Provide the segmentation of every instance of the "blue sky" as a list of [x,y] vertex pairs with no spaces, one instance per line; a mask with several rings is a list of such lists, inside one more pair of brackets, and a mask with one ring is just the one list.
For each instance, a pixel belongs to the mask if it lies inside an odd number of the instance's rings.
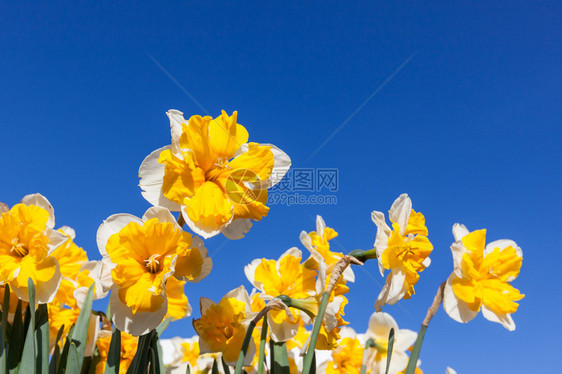
[[[453,269],[450,251],[452,224],[460,221],[471,229],[488,228],[488,239],[513,238],[525,252],[522,273],[513,284],[526,295],[514,317],[518,329],[512,333],[480,316],[467,325],[458,324],[440,310],[430,325],[421,356],[424,372],[443,373],[447,364],[461,373],[486,372],[532,372],[536,365],[547,372],[559,367],[553,349],[560,344],[560,262],[559,236],[562,121],[562,34],[559,25],[562,4],[552,1],[522,2],[309,2],[305,4],[269,2],[95,2],[44,3],[21,1],[0,4],[0,200],[12,205],[26,194],[40,192],[55,206],[57,226],[68,225],[77,229],[77,243],[86,249],[91,259],[99,258],[95,242],[96,227],[109,215],[123,212],[141,216],[149,206],[139,193],[137,171],[145,155],[170,142],[166,110],[176,108],[188,115],[239,111],[239,120],[250,132],[250,140],[274,143],[290,155],[295,168],[337,168],[340,174],[336,205],[272,205],[269,216],[255,226],[245,239],[234,242],[218,237],[206,241],[215,263],[212,274],[200,283],[185,287],[197,318],[200,295],[217,301],[228,291],[246,282],[242,267],[258,257],[277,258],[284,250],[297,245],[300,230],[313,231],[315,214],[320,214],[340,235],[337,241],[345,250],[371,247],[376,229],[369,216],[372,210],[387,211],[396,197],[405,191],[412,197],[414,208],[424,213],[433,245],[432,264],[421,276],[414,298],[387,309],[402,327],[417,330],[437,288]],[[357,281],[351,288],[346,316],[358,333],[365,331],[381,279],[375,263],[367,263],[365,272],[356,269]],[[192,336],[191,318],[166,331],[167,336]],[[314,155],[315,150],[345,122],[341,130]]]

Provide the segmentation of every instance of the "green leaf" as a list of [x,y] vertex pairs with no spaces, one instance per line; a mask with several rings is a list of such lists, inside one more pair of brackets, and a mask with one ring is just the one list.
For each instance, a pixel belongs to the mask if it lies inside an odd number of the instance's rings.
[[267,316],[266,314],[262,320],[263,321],[261,330],[260,339],[260,343],[258,361],[258,374],[263,374],[265,359],[265,347],[267,339],[268,327]]
[[[79,314],[72,337],[72,342],[75,346],[78,359],[77,363],[80,371],[82,365],[86,346],[87,338],[90,322],[90,318],[92,311],[94,284],[92,284],[89,289]],[[68,362],[67,363],[67,373],[73,373],[75,372],[69,371]]]
[[75,325],[72,325],[67,336],[67,338],[63,347],[61,354],[60,362],[57,370],[58,374],[64,374],[68,359],[69,352],[73,334],[74,333]]
[[148,354],[151,340],[157,331],[153,330],[148,333],[139,337],[139,339],[137,351],[127,372],[127,374],[145,374],[148,362]]
[[121,331],[114,327],[110,343],[106,365],[105,369],[104,374],[118,374],[120,366],[121,344]]
[[252,339],[252,334],[255,327],[256,323],[253,319],[249,325],[245,335],[241,350],[239,355],[235,369],[235,374],[241,374],[244,364],[244,363],[249,346]]
[[72,372],[72,374],[76,373],[76,374],[80,373],[80,364],[81,366],[80,360],[81,362],[79,355],[78,348],[74,342],[73,340],[70,344],[69,349],[68,358],[66,366],[66,373],[71,374]]
[[389,335],[388,341],[387,356],[387,360],[385,374],[388,374],[393,350],[394,339],[395,337],[395,332],[393,328],[391,328]]
[[219,374],[217,361],[216,358],[213,362],[213,364],[211,373],[214,374]]
[[24,340],[24,330],[22,322],[22,301],[18,300],[13,322],[12,329],[9,339],[9,343],[7,361],[7,371],[10,373],[17,373],[21,360],[21,356],[23,348]]
[[9,309],[10,293],[10,289],[9,287],[6,283],[4,286],[4,297],[2,307],[3,312],[2,315],[1,323],[4,328],[3,329],[2,334],[2,338],[5,342],[7,338],[7,329],[8,321]]
[[35,330],[37,349],[37,363],[36,367],[38,373],[47,373],[49,369],[49,335],[48,312],[47,304],[40,304],[37,309],[36,324],[36,332]]
[[315,321],[311,335],[310,340],[304,360],[302,374],[310,374],[311,370],[313,357],[315,352],[316,343],[321,326],[323,318],[329,299],[330,294],[328,292],[324,292],[319,309],[318,314]]
[[36,355],[35,332],[36,315],[35,310],[35,289],[34,284],[31,278],[28,278],[28,286],[29,304],[27,310],[30,316],[28,327],[21,359],[20,370],[21,373],[36,373]]
[[415,343],[409,359],[405,374],[414,374],[416,368],[420,353],[424,338],[427,329],[427,325],[422,324],[420,329]]
[[6,360],[7,355],[4,336],[4,324],[0,324],[0,374],[5,374],[6,372],[6,366],[7,358]]
[[62,336],[64,329],[65,325],[63,324],[59,330],[56,337],[53,355],[49,364],[49,374],[56,374],[59,366],[61,353],[60,352],[59,342]]
[[160,323],[159,325],[156,329],[156,333],[158,337],[160,337],[162,333],[167,327],[172,320],[174,318],[170,317]]
[[277,343],[276,341],[273,345],[274,357],[272,372],[276,374],[290,374],[290,368],[288,354],[285,342]]
[[190,364],[188,362],[186,370],[186,374],[191,374]]
[[157,333],[156,334],[152,340],[151,344],[151,348],[154,352],[154,360],[152,364],[153,365],[155,369],[155,373],[159,374],[161,373],[162,374],[166,372],[162,359],[162,350],[161,346],[159,343],[158,327],[157,329]]

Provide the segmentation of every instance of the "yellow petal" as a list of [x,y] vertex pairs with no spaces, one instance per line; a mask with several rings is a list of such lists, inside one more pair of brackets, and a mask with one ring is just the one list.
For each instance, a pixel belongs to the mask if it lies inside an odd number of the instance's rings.
[[193,196],[196,189],[204,183],[205,179],[204,171],[195,165],[193,158],[193,153],[185,152],[183,160],[176,156],[168,149],[161,152],[160,156],[158,160],[161,164],[165,164],[165,169],[162,186],[162,192],[165,197],[174,202],[181,204],[184,198]]
[[274,157],[270,146],[262,146],[257,143],[248,143],[248,151],[242,154],[231,161],[229,165],[233,170],[242,169],[248,169],[254,172],[258,176],[261,181],[265,181],[271,174],[274,164]]
[[249,135],[246,129],[241,125],[237,123],[237,111],[233,112],[232,116],[228,116],[226,112],[222,111],[221,115],[210,122],[209,127],[209,133],[211,141],[211,146],[215,154],[219,157],[226,160],[231,159],[242,144],[247,143]]
[[215,231],[229,222],[232,217],[232,203],[226,197],[223,191],[213,182],[205,182],[196,192],[193,198],[185,199],[183,203],[186,208],[186,212],[190,220],[196,224],[197,226],[205,231]]

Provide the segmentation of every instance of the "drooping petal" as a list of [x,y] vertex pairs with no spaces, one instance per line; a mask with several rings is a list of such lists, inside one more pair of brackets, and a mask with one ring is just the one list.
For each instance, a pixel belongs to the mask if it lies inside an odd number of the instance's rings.
[[111,319],[117,328],[130,334],[136,336],[144,335],[157,327],[163,319],[167,311],[167,302],[165,298],[158,309],[152,312],[138,312],[133,314],[131,309],[124,303],[120,299],[118,292],[112,292],[110,296],[110,315]]
[[453,290],[452,286],[452,282],[457,276],[453,273],[448,279],[445,286],[444,290],[443,301],[443,308],[449,316],[457,322],[466,323],[472,320],[478,313],[478,311],[473,311],[468,305],[468,304],[456,296]]
[[237,240],[243,238],[253,225],[252,220],[250,219],[238,218],[240,219],[235,219],[230,223],[222,230],[222,234],[229,239],[233,240]]
[[511,314],[507,314],[497,313],[487,307],[484,304],[482,307],[482,313],[484,317],[490,321],[499,323],[503,325],[507,329],[510,331],[514,331],[516,327],[515,323],[512,318]]
[[141,164],[138,173],[140,180],[139,184],[142,196],[150,203],[155,206],[162,206],[174,211],[179,211],[179,203],[169,200],[163,193],[163,185],[166,165],[159,162],[159,158],[162,152],[171,150],[169,145],[155,150],[146,157]]

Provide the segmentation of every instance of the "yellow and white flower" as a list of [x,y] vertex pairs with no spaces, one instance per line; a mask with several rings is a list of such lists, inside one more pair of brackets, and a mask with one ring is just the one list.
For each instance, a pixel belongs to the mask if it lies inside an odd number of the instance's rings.
[[28,279],[31,278],[35,286],[35,293],[36,303],[48,303],[55,297],[61,280],[61,274],[58,262],[52,254],[55,249],[68,239],[65,235],[55,230],[54,209],[46,198],[39,194],[32,194],[24,197],[21,202],[8,210],[4,203],[0,209],[0,264],[0,285],[8,284],[17,297],[24,301],[29,301],[28,290]]
[[372,219],[377,227],[377,232],[374,246],[377,254],[380,272],[384,277],[384,270],[391,270],[375,304],[376,309],[380,311],[385,304],[394,304],[403,298],[408,299],[415,293],[414,286],[419,279],[419,273],[430,265],[429,256],[433,248],[427,237],[428,233],[423,213],[413,211],[411,201],[407,194],[402,194],[394,201],[389,212],[389,217],[392,224],[392,229],[386,224],[384,214],[377,211],[372,211]]
[[[179,293],[170,291],[169,286],[183,287],[183,283],[178,283],[169,278],[174,277],[181,281],[198,282],[209,274],[213,265],[202,240],[182,230],[170,212],[161,206],[148,209],[142,219],[128,214],[118,214],[110,216],[99,228],[97,234],[98,247],[103,257],[102,264],[102,273],[111,270],[112,284],[108,284],[106,274],[100,277],[104,286],[112,289],[110,300],[111,319],[119,329],[136,336],[144,334],[155,328],[162,320],[168,312],[169,297]],[[186,305],[185,310],[190,312],[191,308]],[[183,300],[187,305],[187,297]]]
[[370,358],[369,366],[373,374],[384,374],[386,370],[388,350],[388,340],[391,329],[394,329],[394,341],[390,365],[388,373],[397,373],[405,369],[408,363],[409,358],[406,352],[414,343],[417,337],[417,333],[411,330],[405,329],[400,329],[394,319],[390,314],[382,312],[376,312],[371,315],[368,329],[366,333],[366,339],[372,338],[377,346],[372,350],[374,351]]
[[[137,351],[138,345],[138,338],[124,332],[121,332],[121,341],[119,374],[126,374],[129,367]],[[112,332],[104,329],[100,334],[97,340],[96,345],[98,349],[99,356],[99,360],[96,365],[95,370],[95,374],[103,374],[107,363]]]
[[[341,334],[341,338],[338,342],[338,347],[331,352],[331,356],[320,366],[318,372],[324,372],[327,374],[359,374],[361,370],[365,341],[364,336],[356,334],[354,330],[348,327],[343,327]],[[367,368],[367,373],[371,372],[371,368]]]
[[523,258],[522,250],[514,241],[505,239],[494,241],[486,245],[486,229],[471,232],[463,225],[457,223],[453,227],[453,234],[456,240],[451,246],[454,264],[454,270],[448,279],[444,289],[443,307],[450,317],[459,322],[465,323],[473,319],[481,309],[484,318],[499,323],[512,332],[515,328],[515,324],[511,316],[519,308],[517,302],[525,296],[510,284],[519,274]]
[[[193,321],[193,326],[199,337],[199,348],[201,353],[221,353],[225,362],[230,365],[235,365],[239,355],[249,323],[254,318],[255,314],[251,310],[251,304],[249,296],[243,285],[229,292],[222,298],[218,304],[209,299],[204,297],[200,299],[201,318],[197,319]],[[244,365],[250,367],[256,351],[256,347],[252,339],[250,344]]]
[[283,151],[271,144],[248,143],[249,136],[247,130],[237,122],[237,111],[230,116],[223,112],[218,118],[193,116],[186,122],[181,111],[171,110],[166,113],[170,120],[172,145],[159,148],[146,157],[139,169],[140,185],[144,197],[155,206],[164,206],[173,211],[180,211],[188,226],[196,233],[206,238],[222,233],[230,239],[241,239],[250,229],[253,221],[261,220],[267,214],[269,209],[266,205],[268,188],[279,182],[290,167],[290,159]]

